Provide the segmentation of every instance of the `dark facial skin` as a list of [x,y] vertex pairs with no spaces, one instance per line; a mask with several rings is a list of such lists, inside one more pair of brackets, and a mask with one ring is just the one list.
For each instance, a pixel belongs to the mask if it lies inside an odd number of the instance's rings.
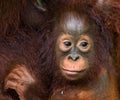
[[86,22],[85,16],[84,18],[82,17],[77,18],[76,15],[69,14],[69,16],[65,18],[60,27],[62,27],[63,31],[64,32],[61,32],[57,41],[57,45],[56,49],[58,61],[60,61],[59,64],[59,66],[63,76],[70,80],[77,80],[81,78],[82,78],[89,68],[93,66],[90,66],[89,64],[89,60],[94,52],[94,46],[92,38],[88,35],[88,29],[90,29],[90,25]]

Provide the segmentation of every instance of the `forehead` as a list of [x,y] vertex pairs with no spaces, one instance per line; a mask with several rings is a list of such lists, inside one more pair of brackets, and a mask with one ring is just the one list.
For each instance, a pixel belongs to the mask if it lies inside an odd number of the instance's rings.
[[86,15],[78,15],[78,14],[74,12],[71,12],[63,14],[60,18],[60,24],[59,24],[61,29],[62,29],[63,32],[68,33],[71,35],[75,35],[73,36],[82,34],[86,33],[86,30],[87,32],[90,27],[90,23],[89,20]]

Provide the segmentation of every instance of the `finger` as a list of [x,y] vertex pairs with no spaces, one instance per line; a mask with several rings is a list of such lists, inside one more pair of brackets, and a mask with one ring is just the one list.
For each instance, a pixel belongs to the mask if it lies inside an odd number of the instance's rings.
[[17,83],[12,81],[7,81],[7,83],[5,85],[5,90],[9,89],[13,89],[16,90]]
[[15,81],[21,78],[16,74],[12,73],[10,73],[5,80],[6,83],[8,80]]

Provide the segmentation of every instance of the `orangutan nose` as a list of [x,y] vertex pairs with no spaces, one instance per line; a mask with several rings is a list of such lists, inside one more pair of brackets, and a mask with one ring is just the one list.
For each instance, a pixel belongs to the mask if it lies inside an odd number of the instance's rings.
[[68,56],[68,60],[78,61],[80,58],[81,57],[77,54],[72,55],[74,54],[72,54]]

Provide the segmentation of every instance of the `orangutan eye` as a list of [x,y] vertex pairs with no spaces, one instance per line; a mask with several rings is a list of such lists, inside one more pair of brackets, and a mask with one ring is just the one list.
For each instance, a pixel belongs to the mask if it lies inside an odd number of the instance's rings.
[[46,5],[44,1],[42,0],[36,0],[36,2],[34,4],[37,8],[43,11],[46,11]]
[[78,41],[77,46],[78,47],[80,51],[84,52],[88,52],[91,48],[92,44],[92,42],[90,38],[86,36],[82,36],[80,40]]
[[73,41],[67,40],[62,40],[64,41],[60,41],[59,44],[59,48],[61,51],[65,51],[65,52],[71,49],[73,45],[72,42]]
[[82,52],[86,52],[90,49],[91,45],[89,40],[81,40],[83,41],[79,41],[78,47]]
[[68,47],[71,46],[72,43],[68,41],[66,41],[65,40],[64,45]]
[[89,42],[83,41],[85,42],[81,42],[80,46],[85,47],[83,48],[87,47],[88,43]]

